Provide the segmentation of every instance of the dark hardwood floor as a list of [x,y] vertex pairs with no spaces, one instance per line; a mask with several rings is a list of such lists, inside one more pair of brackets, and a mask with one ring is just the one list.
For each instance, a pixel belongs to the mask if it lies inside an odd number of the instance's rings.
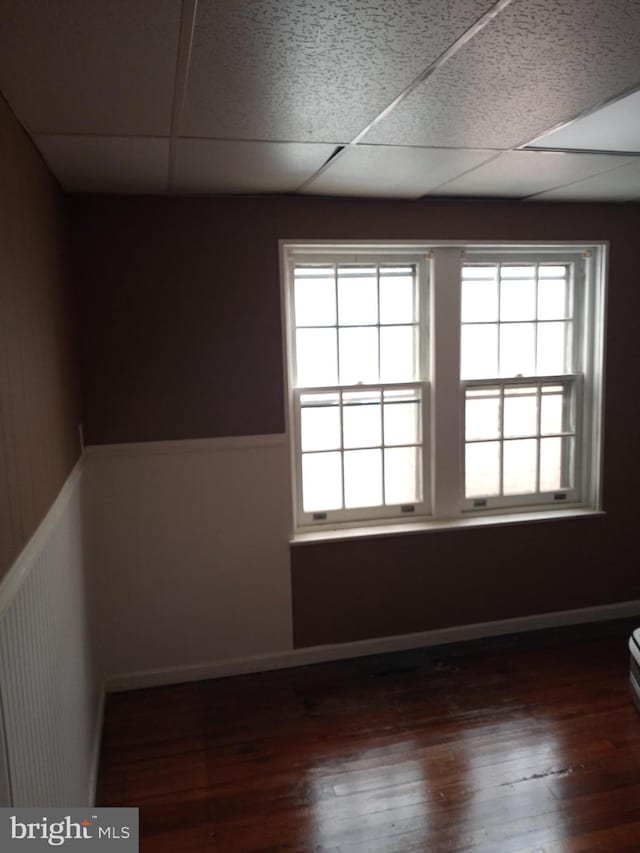
[[98,804],[140,806],[141,850],[222,853],[396,853],[469,850],[489,853],[607,851],[640,851],[640,718],[629,696],[627,638],[634,625],[628,622],[544,632],[507,638],[114,695],[107,702]]

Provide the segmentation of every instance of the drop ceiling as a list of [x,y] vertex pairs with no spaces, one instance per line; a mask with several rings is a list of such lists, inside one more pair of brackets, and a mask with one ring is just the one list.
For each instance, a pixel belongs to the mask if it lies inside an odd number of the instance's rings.
[[640,201],[640,0],[271,0],[18,0],[0,0],[0,89],[58,179],[68,192],[159,194],[245,194],[268,193],[409,198],[428,196],[499,197],[554,201]]

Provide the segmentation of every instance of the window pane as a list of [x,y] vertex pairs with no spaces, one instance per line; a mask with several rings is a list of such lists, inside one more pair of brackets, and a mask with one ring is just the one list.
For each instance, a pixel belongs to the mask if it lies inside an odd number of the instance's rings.
[[541,279],[538,285],[538,319],[544,320],[561,319],[570,316],[568,300],[568,283],[563,279]]
[[336,329],[298,329],[296,333],[296,348],[297,386],[302,387],[329,385],[335,385],[337,380],[337,362]]
[[421,453],[420,448],[408,447],[385,449],[385,501],[386,505],[395,504],[416,503],[422,501],[421,470]]
[[535,323],[517,323],[513,324],[500,325],[500,375],[509,377],[518,376],[529,376],[535,373]]
[[344,452],[345,494],[345,508],[352,508],[370,506],[377,506],[382,504],[382,459],[381,450],[357,450]]
[[338,271],[338,308],[340,325],[363,325],[376,324],[378,320],[378,305],[376,268],[355,268],[351,269],[342,267]]
[[500,316],[501,321],[534,320],[536,315],[536,284],[534,279],[527,280],[502,280],[501,285]]
[[541,439],[540,458],[540,491],[554,491],[562,488],[562,438],[545,438]]
[[471,443],[466,445],[465,462],[465,493],[468,498],[483,496],[495,496],[499,494],[500,488],[500,464],[499,460],[500,450],[500,442],[491,442]]
[[340,383],[347,385],[351,385],[374,382],[378,380],[378,335],[377,328],[365,327],[361,328],[339,329],[340,355]]
[[493,280],[497,280],[497,265],[465,264],[462,269],[462,279],[464,280],[468,279],[475,280],[489,279]]
[[561,388],[559,393],[543,393],[541,397],[541,434],[551,434],[563,432],[563,418],[564,400]]
[[540,264],[538,273],[539,279],[550,278],[560,278],[568,276],[568,267],[564,265],[551,264],[551,265]]
[[508,495],[534,493],[536,489],[537,443],[536,439],[505,441],[503,452],[503,494]]
[[339,449],[341,445],[340,426],[339,395],[335,394],[333,404],[320,406],[304,406],[301,410],[301,446],[303,451],[311,451]]
[[498,348],[498,325],[464,325],[461,330],[461,378],[488,378],[497,376]]
[[[504,437],[533,436],[537,435],[537,389],[535,387],[526,389],[518,389],[519,394],[509,389],[505,390],[504,409],[504,418],[503,433]],[[525,395],[525,391],[530,393]]]
[[518,279],[534,279],[536,274],[536,269],[535,265],[502,265],[500,271],[501,278]]
[[342,507],[342,481],[341,456],[340,452],[330,452],[326,453],[311,453],[302,455],[303,509],[307,512],[338,509]]
[[466,279],[462,281],[461,310],[462,322],[469,322],[498,321],[498,289],[496,280],[478,280]]
[[380,379],[384,382],[393,382],[412,381],[417,378],[416,361],[416,328],[412,326],[391,326],[380,328],[380,344],[381,350]]
[[343,394],[343,422],[344,448],[370,447],[382,444],[381,429],[381,416],[380,391],[376,392],[348,393]]
[[[386,391],[384,397],[385,402],[384,409],[384,441],[385,445],[411,444],[420,442],[421,428],[421,406],[419,392],[410,391],[392,392]],[[395,402],[393,395],[397,395]]]
[[467,440],[498,438],[500,434],[500,395],[496,388],[477,396],[477,392],[467,391],[465,410],[465,435]]
[[417,320],[416,309],[415,281],[413,276],[408,269],[407,274],[385,275],[385,268],[380,268],[380,323],[385,324],[413,323]]
[[538,323],[538,360],[537,371],[539,375],[563,374],[568,368],[566,355],[568,342],[567,337],[569,324],[564,322]]
[[295,302],[295,325],[300,326],[312,326],[335,325],[336,321],[335,294],[335,284],[333,268],[315,268],[306,269],[296,268],[295,273],[294,298]]

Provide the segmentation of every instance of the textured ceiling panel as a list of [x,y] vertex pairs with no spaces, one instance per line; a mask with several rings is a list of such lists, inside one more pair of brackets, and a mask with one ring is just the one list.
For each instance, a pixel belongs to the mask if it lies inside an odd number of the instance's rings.
[[496,159],[436,189],[438,195],[505,197],[521,198],[582,179],[617,167],[629,161],[629,157],[600,154],[582,154],[551,152],[514,151],[503,153]]
[[566,126],[535,141],[535,148],[553,148],[640,152],[640,91],[634,93],[573,122]]
[[640,158],[635,158],[633,162],[612,171],[589,178],[562,188],[555,189],[535,196],[531,201],[628,201],[640,199]]
[[302,141],[349,142],[421,72],[493,4],[492,0],[303,0],[199,0],[182,132],[185,136]]
[[305,192],[311,194],[418,198],[434,187],[496,155],[494,151],[481,151],[446,149],[434,149],[357,145],[348,148],[328,166],[327,170],[305,188]]
[[71,192],[150,194],[166,193],[168,184],[169,139],[119,138],[75,136],[43,136],[33,137],[35,142],[52,170],[65,190]]
[[640,0],[513,0],[512,4],[410,95],[366,136],[365,142],[483,148],[509,148],[528,141],[561,121],[565,121],[586,109],[640,83]]
[[328,158],[334,150],[334,146],[325,144],[286,143],[181,139],[178,144],[174,190],[183,193],[225,193],[292,192],[308,179]]
[[23,0],[2,0],[0,35],[0,88],[23,124],[34,133],[56,132],[163,136],[169,134],[181,9],[179,0]]

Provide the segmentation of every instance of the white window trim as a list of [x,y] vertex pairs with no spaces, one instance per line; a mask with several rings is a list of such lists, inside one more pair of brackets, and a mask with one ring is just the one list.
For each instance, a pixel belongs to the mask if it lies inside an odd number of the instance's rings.
[[[366,535],[393,530],[436,530],[480,524],[512,523],[520,517],[523,521],[580,515],[602,514],[601,499],[606,301],[606,274],[609,244],[605,241],[538,242],[454,241],[420,242],[341,242],[285,240],[280,240],[284,359],[287,388],[286,422],[291,452],[294,540],[308,541]],[[429,351],[423,359],[429,373],[423,377],[423,419],[430,417],[430,426],[423,424],[425,484],[432,486],[424,501],[431,511],[418,517],[381,517],[378,511],[353,521],[339,519],[301,525],[297,503],[300,492],[296,409],[294,404],[292,336],[293,322],[293,289],[289,283],[290,267],[296,258],[325,260],[339,256],[343,262],[386,260],[393,254],[422,257],[429,266],[429,314],[439,319],[428,327]],[[580,381],[578,405],[583,406],[579,445],[576,449],[576,473],[587,477],[557,505],[509,498],[508,506],[495,505],[471,509],[463,494],[464,463],[463,408],[464,383],[460,381],[460,259],[490,261],[511,254],[526,263],[528,254],[539,260],[567,260],[568,254],[585,261],[585,281],[580,288],[574,286],[574,295],[584,292],[582,327],[589,330],[581,337],[579,358],[586,374],[594,379],[581,401]],[[425,321],[425,299],[420,298],[421,322]]]

